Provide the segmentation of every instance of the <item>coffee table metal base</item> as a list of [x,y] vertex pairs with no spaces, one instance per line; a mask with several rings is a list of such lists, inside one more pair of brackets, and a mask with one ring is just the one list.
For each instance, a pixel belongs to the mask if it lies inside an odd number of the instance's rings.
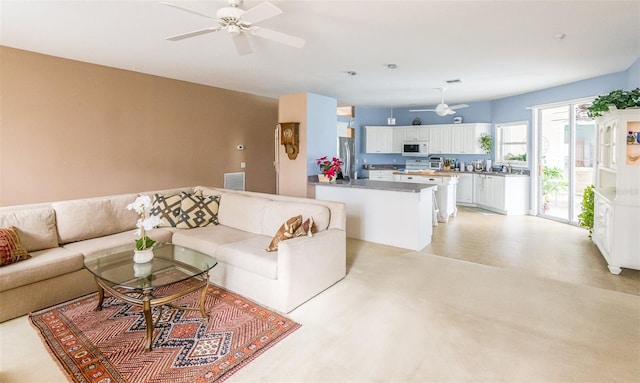
[[[98,302],[95,311],[101,311],[104,299],[105,291],[116,298],[136,306],[142,307],[145,320],[146,328],[145,351],[149,353],[152,349],[153,335],[155,325],[152,319],[152,307],[167,305],[172,308],[182,310],[199,310],[201,315],[208,322],[208,315],[205,309],[205,303],[208,284],[208,272],[201,275],[202,283],[196,285],[172,295],[160,297],[154,297],[152,289],[146,289],[132,290],[123,292],[116,290],[117,286],[112,286],[96,276],[95,280],[98,287]],[[199,307],[195,308],[175,305],[171,303],[185,296],[201,289]],[[157,319],[161,318],[160,314]]]

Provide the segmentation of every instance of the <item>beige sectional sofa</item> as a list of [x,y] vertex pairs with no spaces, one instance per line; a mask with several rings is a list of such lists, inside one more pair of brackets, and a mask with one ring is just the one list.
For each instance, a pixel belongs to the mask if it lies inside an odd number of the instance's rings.
[[[189,229],[163,227],[152,230],[148,235],[158,242],[170,242],[204,252],[218,258],[218,264],[209,275],[212,282],[280,312],[287,313],[343,278],[346,273],[346,210],[342,203],[250,192],[236,191],[198,186],[78,200],[0,208],[0,227],[16,226],[22,244],[33,257],[27,260],[0,267],[0,322],[83,295],[96,290],[92,275],[83,266],[83,260],[109,249],[133,244],[137,214],[125,208],[139,195],[172,194],[183,192],[220,196],[218,216],[219,224]],[[282,223],[296,215],[313,218],[318,230],[312,237],[300,237],[281,242],[277,252],[266,252],[265,249]]]

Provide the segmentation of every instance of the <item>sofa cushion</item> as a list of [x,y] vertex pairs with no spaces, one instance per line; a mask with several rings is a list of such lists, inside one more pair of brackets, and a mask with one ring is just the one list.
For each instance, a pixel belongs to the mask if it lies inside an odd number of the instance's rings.
[[[137,238],[135,234],[136,230],[129,230],[124,232],[108,235],[102,237],[73,242],[63,245],[64,248],[77,252],[82,253],[85,257],[89,258],[105,251],[109,251],[115,248],[130,246],[133,258],[133,250],[135,246],[135,239]],[[160,228],[147,231],[147,236],[158,242],[171,242],[173,232]]]
[[159,227],[175,227],[178,223],[181,217],[181,209],[182,195],[180,194],[167,195],[159,194],[154,194],[152,200],[153,200],[152,205],[151,214],[158,217],[162,222]]
[[20,239],[15,228],[11,226],[7,228],[0,228],[0,266],[4,266],[28,259],[31,257],[21,244]]
[[28,252],[58,247],[58,236],[56,226],[55,211],[50,207],[41,207],[37,208],[26,208],[22,209],[18,208],[6,208],[0,209],[0,227],[7,227],[12,226],[16,227],[17,232],[23,246]]
[[131,203],[137,198],[138,194],[124,194],[116,196],[56,202],[52,204],[56,214],[59,242],[63,244],[88,239],[96,238],[129,230],[135,228],[138,216],[134,210],[127,210],[127,205]]
[[249,232],[239,230],[229,227],[221,225],[217,225],[178,231],[173,234],[172,243],[193,249],[217,257],[217,250],[219,246],[226,243],[244,240],[258,236]]
[[272,201],[270,199],[258,197],[252,197],[236,193],[226,192],[228,193],[221,193],[218,217],[220,224],[244,231],[250,232],[255,234],[272,236],[285,219],[289,218],[291,215],[285,217],[281,219],[271,232],[265,234],[263,231],[263,218],[266,206]]
[[[0,267],[0,291],[3,291],[41,281],[76,271],[83,268],[83,256],[79,253],[59,247],[38,251],[31,253],[32,257],[27,261],[15,263],[4,267]],[[29,300],[29,297],[24,298]]]
[[302,224],[302,216],[298,215],[290,218],[280,226],[278,230],[269,244],[265,249],[265,250],[269,252],[276,251],[278,248],[278,242],[293,238],[296,231]]
[[218,224],[218,215],[220,196],[203,196],[192,194],[182,193],[180,211],[181,209],[181,215],[180,219],[176,225],[179,228],[195,228]]
[[246,240],[228,243],[219,246],[216,255],[218,262],[222,262],[270,279],[277,279],[277,252],[265,252],[264,250],[271,238],[266,236],[257,236]]
[[327,207],[320,205],[295,202],[271,201],[266,206],[263,221],[263,230],[262,234],[270,236],[277,231],[281,224],[290,217],[300,215],[305,219],[312,217],[318,232],[326,230],[329,224],[330,217],[330,213]]

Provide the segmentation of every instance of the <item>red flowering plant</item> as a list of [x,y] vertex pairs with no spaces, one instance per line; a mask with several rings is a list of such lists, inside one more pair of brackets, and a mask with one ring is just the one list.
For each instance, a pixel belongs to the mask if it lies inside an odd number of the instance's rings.
[[338,172],[342,171],[341,165],[343,165],[343,161],[336,157],[333,157],[330,161],[326,155],[316,160],[317,164],[324,175],[331,180],[337,177]]

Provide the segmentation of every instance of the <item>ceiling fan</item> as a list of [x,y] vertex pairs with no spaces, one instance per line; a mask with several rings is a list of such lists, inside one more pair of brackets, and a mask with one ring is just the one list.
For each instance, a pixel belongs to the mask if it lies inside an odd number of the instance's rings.
[[161,2],[161,4],[168,6],[203,17],[216,20],[218,25],[169,37],[166,39],[172,41],[177,41],[209,33],[225,30],[231,35],[238,54],[243,55],[253,53],[247,35],[249,34],[274,41],[297,48],[302,48],[306,42],[304,39],[266,28],[255,25],[257,23],[276,16],[282,13],[282,10],[276,6],[268,2],[261,3],[256,6],[246,10],[239,7],[243,0],[228,0],[229,6],[218,9],[215,17],[208,15],[167,2]]
[[437,105],[435,109],[413,109],[409,112],[417,112],[432,111],[439,115],[439,116],[443,116],[452,114],[456,113],[454,110],[468,107],[468,104],[461,104],[449,106],[444,102],[444,93],[448,88],[438,88],[441,92],[441,103]]

